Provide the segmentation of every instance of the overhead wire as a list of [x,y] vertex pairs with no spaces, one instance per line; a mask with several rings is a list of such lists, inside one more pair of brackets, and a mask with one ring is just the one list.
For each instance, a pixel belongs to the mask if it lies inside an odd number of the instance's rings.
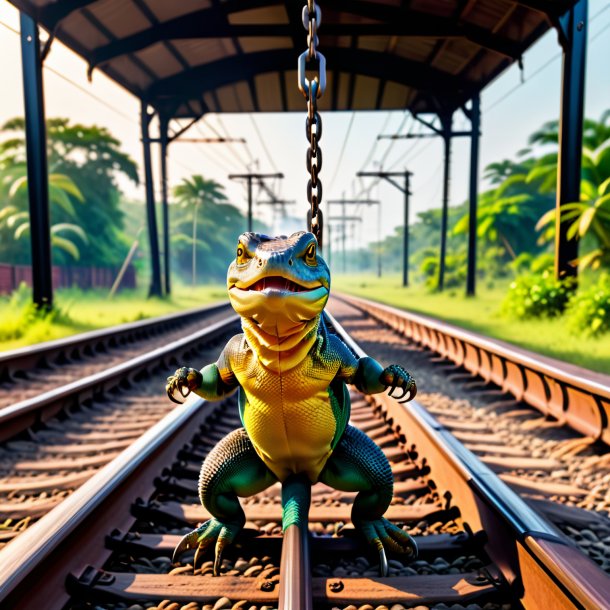
[[264,139],[261,133],[253,114],[249,112],[249,116],[255,131],[260,142],[264,152],[271,166],[276,173],[279,171],[271,155]]
[[[562,52],[560,52],[548,60],[527,77],[512,88],[505,94],[494,101],[488,106],[485,107],[485,113],[487,114],[505,101],[509,97],[527,83],[531,82],[535,77],[546,69],[556,61],[562,57]],[[607,4],[590,18],[588,23],[590,24],[596,21],[596,19],[610,7],[610,3]],[[610,27],[610,22],[590,38],[589,44],[592,44],[604,31]]]
[[356,114],[355,111],[352,111],[349,123],[345,134],[340,152],[337,161],[334,172],[329,183],[328,190],[330,192],[338,174],[343,158],[347,143],[349,138]]
[[[216,114],[215,117],[218,124],[224,133],[224,135],[220,134],[210,123],[206,121],[206,125],[207,125],[220,137],[230,138],[230,135],[223,122],[219,114]],[[228,150],[235,156],[244,167],[248,170],[248,166],[255,160],[251,156],[249,162],[245,162],[242,157],[237,151],[234,147],[232,143],[228,142],[227,145]]]

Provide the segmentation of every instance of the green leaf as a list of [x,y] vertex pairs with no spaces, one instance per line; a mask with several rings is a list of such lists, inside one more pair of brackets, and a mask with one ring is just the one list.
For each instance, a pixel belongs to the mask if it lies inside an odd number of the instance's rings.
[[74,224],[68,223],[59,223],[51,226],[51,234],[55,235],[60,232],[70,232],[78,236],[86,243],[89,241],[87,236],[83,229],[79,226]]
[[80,260],[80,255],[79,251],[77,247],[74,243],[67,239],[56,235],[51,235],[51,244],[56,247],[66,252],[72,256],[76,260]]
[[14,198],[17,193],[23,193],[27,192],[27,176],[22,176],[14,181],[9,190],[8,195],[10,199]]
[[607,178],[607,179],[603,181],[601,185],[598,188],[598,190],[599,194],[603,196],[607,194],[610,194],[610,178]]
[[19,240],[22,236],[29,234],[30,224],[29,222],[25,222],[22,224],[15,230],[14,237],[15,240]]

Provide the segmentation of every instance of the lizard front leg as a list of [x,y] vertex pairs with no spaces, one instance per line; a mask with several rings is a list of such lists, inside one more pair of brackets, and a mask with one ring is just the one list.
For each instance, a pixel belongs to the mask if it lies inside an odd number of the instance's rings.
[[[413,399],[417,392],[417,388],[414,378],[405,370],[401,366],[393,364],[384,369],[376,360],[367,356],[359,360],[354,380],[354,384],[360,390],[366,394],[371,394],[380,393],[389,387],[389,395],[397,399],[401,402],[406,402]],[[403,391],[401,395],[393,396],[393,392],[399,389]]]
[[190,393],[194,392],[207,400],[218,400],[224,398],[236,388],[231,387],[224,383],[221,377],[217,364],[209,364],[200,371],[196,369],[187,367],[182,367],[176,371],[173,375],[167,378],[166,391],[169,399],[178,404],[183,404],[174,397],[177,392],[182,398],[187,398]]

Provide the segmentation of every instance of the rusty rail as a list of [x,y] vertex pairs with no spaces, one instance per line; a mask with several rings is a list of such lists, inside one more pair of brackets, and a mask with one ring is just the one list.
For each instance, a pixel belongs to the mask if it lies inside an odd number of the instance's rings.
[[[147,480],[148,471],[158,472],[175,452],[174,447],[188,441],[196,428],[212,415],[217,407],[206,404],[204,400],[193,394],[184,405],[173,410],[116,458],[104,467],[56,508],[42,518],[16,539],[0,551],[0,607],[17,607],[20,599],[26,596],[26,591],[35,591],[43,580],[47,592],[52,591],[50,598],[46,597],[45,607],[62,607],[68,598],[63,585],[68,570],[79,570],[86,560],[95,560],[90,551],[87,555],[87,547],[103,548],[103,540],[111,524],[119,526],[119,518],[128,515],[132,496],[152,491],[147,483],[141,484],[138,479]],[[108,557],[109,551],[100,557],[100,564]],[[97,545],[91,544],[94,539]]]
[[68,358],[73,354],[78,354],[85,351],[119,345],[124,342],[145,337],[155,332],[161,332],[189,322],[229,307],[229,303],[224,301],[202,307],[165,315],[88,332],[78,334],[64,338],[4,352],[0,352],[0,380],[11,379],[15,374],[37,366],[50,364],[62,358]]
[[199,331],[149,352],[123,362],[107,370],[93,374],[79,380],[51,390],[33,398],[0,409],[0,441],[9,438],[31,426],[43,421],[54,415],[67,406],[74,406],[92,397],[103,393],[121,384],[150,367],[166,362],[177,364],[180,356],[202,342],[207,342],[226,332],[232,326],[237,324],[239,318],[231,312],[226,318]]
[[358,297],[334,294],[336,297],[361,310],[411,340],[422,345],[461,366],[471,373],[497,385],[504,391],[540,410],[545,415],[550,416],[588,437],[610,444],[610,376],[584,369],[471,332],[426,316],[405,311]]
[[[383,394],[370,397],[376,408],[392,426],[396,435],[403,435],[404,445],[415,441],[419,453],[424,456],[434,475],[434,482],[439,492],[459,506],[461,519],[475,531],[484,530],[488,538],[485,549],[511,587],[511,591],[526,609],[571,608],[603,609],[607,607],[610,578],[598,566],[579,551],[573,543],[529,506],[441,424],[415,401],[403,405]],[[331,323],[342,339],[359,358],[366,354],[330,315]]]

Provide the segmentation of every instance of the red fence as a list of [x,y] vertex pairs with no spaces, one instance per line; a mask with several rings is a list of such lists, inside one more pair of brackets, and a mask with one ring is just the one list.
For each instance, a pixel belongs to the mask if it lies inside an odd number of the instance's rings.
[[[100,268],[96,267],[66,267],[52,266],[52,279],[54,288],[78,287],[83,289],[96,288],[110,288],[118,275],[119,267]],[[0,264],[0,294],[12,293],[23,281],[27,286],[32,286],[32,271],[30,266]],[[130,265],[123,276],[120,288],[136,288],[136,276],[134,267]]]

